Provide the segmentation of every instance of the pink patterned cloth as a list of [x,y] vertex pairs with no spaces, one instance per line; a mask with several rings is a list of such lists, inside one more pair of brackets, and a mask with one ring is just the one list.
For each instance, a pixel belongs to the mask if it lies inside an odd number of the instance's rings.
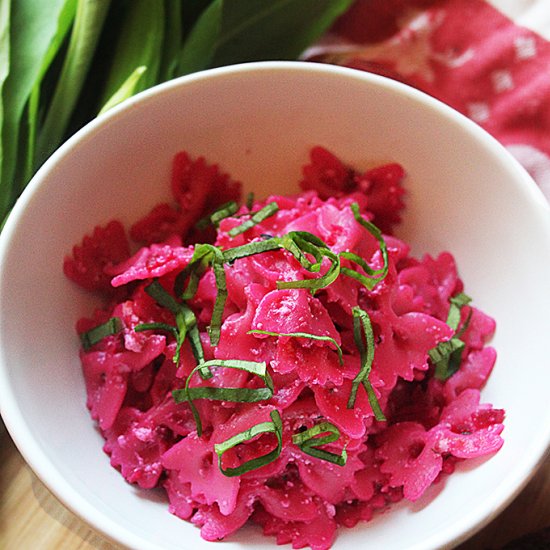
[[321,41],[305,53],[306,59],[343,65],[385,75],[413,86],[435,97],[469,117],[499,140],[523,165],[539,185],[546,197],[550,199],[550,7],[547,0],[380,0],[358,0]]

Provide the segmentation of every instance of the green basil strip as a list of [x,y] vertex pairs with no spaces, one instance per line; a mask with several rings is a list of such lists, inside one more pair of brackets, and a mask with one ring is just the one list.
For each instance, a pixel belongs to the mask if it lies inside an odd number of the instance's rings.
[[470,310],[465,321],[460,329],[457,329],[455,335],[456,337],[460,338],[464,333],[468,327],[470,323],[473,312],[471,308]]
[[[282,423],[279,411],[275,410],[270,413],[271,421],[264,422],[257,424],[246,430],[233,436],[221,443],[214,445],[214,449],[218,457],[218,465],[222,473],[229,477],[239,476],[250,471],[260,468],[276,460],[279,456],[282,450]],[[264,433],[275,433],[278,443],[276,448],[264,455],[250,460],[241,464],[240,466],[232,468],[223,468],[222,463],[222,458],[225,452],[238,445],[246,442]]]
[[319,277],[311,279],[304,279],[292,281],[277,281],[277,289],[306,288],[313,291],[328,287],[331,284],[336,280],[340,273],[340,262],[338,256],[330,251],[326,251],[324,255],[326,257],[330,260],[331,264],[329,268],[325,274]]
[[215,211],[210,215],[210,221],[216,226],[218,226],[221,220],[233,215],[237,212],[239,208],[238,204],[234,201],[230,201],[222,205]]
[[[200,277],[203,272],[203,262],[211,264],[214,273],[217,291],[211,321],[208,331],[212,347],[217,345],[219,341],[224,310],[227,297],[227,289],[225,272],[224,267],[224,257],[222,252],[218,247],[208,244],[200,244],[196,246],[191,263],[199,267],[199,271],[196,276]],[[188,288],[183,295],[184,299],[188,299]],[[196,289],[196,287],[193,291],[193,296]],[[196,284],[198,286],[198,278]]]
[[[330,250],[324,242],[311,233],[294,231],[289,233],[281,238],[281,246],[291,253],[306,270],[313,272],[319,272],[321,267],[322,260],[326,252]],[[314,263],[307,258],[306,253],[308,253],[314,257],[315,261]]]
[[266,240],[250,242],[246,244],[232,248],[223,251],[224,262],[230,264],[234,262],[235,260],[254,255],[266,252],[281,249],[280,238],[274,237]]
[[[192,298],[195,294],[198,287],[199,281],[207,266],[211,264],[214,272],[217,292],[210,325],[208,331],[211,343],[214,347],[219,341],[221,327],[225,305],[227,298],[227,289],[224,265],[225,259],[221,250],[216,246],[209,244],[198,244],[195,248],[193,255],[189,263],[177,276],[174,286],[175,294],[182,294],[182,299],[187,300]],[[183,290],[184,282],[189,277],[189,282],[184,292]]]
[[344,274],[355,279],[365,286],[368,290],[372,290],[380,280],[380,276],[383,274],[383,270],[373,270],[364,259],[353,253],[344,251],[340,253],[340,257],[348,260],[358,265],[368,274],[364,275],[352,269],[342,266],[341,271]]
[[453,336],[450,340],[439,343],[436,347],[429,350],[428,354],[435,367],[434,376],[440,380],[446,380],[456,373],[459,369],[462,358],[462,353],[465,347],[465,342]]
[[192,310],[185,304],[181,304],[182,317],[180,318],[183,322],[185,326],[185,335],[181,341],[188,337],[193,355],[197,363],[200,376],[203,380],[213,377],[212,373],[209,368],[204,366],[205,361],[204,352],[197,323],[196,317]]
[[250,192],[247,194],[245,206],[249,209],[247,210],[251,210],[253,207],[255,196],[254,192]]
[[296,260],[300,263],[300,265],[309,271],[313,272],[317,272],[320,270],[322,257],[313,264],[306,256],[296,240],[290,233],[280,238],[280,242],[281,248],[283,248],[292,254]]
[[450,327],[455,330],[455,334],[450,340],[441,342],[427,353],[435,367],[434,376],[438,379],[444,381],[448,379],[459,370],[462,359],[462,354],[465,348],[465,344],[460,338],[469,325],[472,314],[471,309],[462,327],[458,329],[460,321],[462,307],[471,302],[471,298],[463,293],[459,293],[449,299],[450,305],[446,323]]
[[[267,371],[266,362],[255,362],[239,360],[219,360],[215,359],[198,364],[191,372],[187,378],[185,388],[172,391],[173,399],[178,403],[188,401],[196,423],[198,436],[202,435],[202,424],[197,410],[193,402],[194,399],[203,399],[236,402],[256,402],[268,400],[273,396],[274,389],[271,377]],[[191,387],[188,386],[193,375],[202,369],[211,367],[231,368],[245,371],[258,377],[263,381],[265,387],[260,388]]]
[[[312,456],[343,467],[347,461],[347,454],[344,447],[341,454],[336,454],[319,448],[320,446],[334,442],[340,437],[340,431],[335,425],[329,422],[322,422],[302,432],[297,433],[292,436],[292,442],[300,448],[305,453]],[[329,434],[323,436],[322,434]]]
[[[176,319],[177,335],[176,339],[177,343],[174,359],[175,364],[179,362],[180,350],[187,335],[188,335],[194,356],[198,364],[204,363],[204,355],[195,316],[191,309],[185,304],[180,303],[169,293],[164,288],[157,279],[145,287],[145,292],[151,296],[158,304],[164,307],[173,313]],[[208,368],[201,368],[200,373],[203,379],[210,378],[212,375]]]
[[155,300],[158,304],[172,312],[175,316],[177,314],[180,308],[180,305],[176,299],[168,292],[164,288],[158,280],[154,280],[144,289],[147,294]]
[[[213,255],[213,246],[198,244],[196,246],[191,259],[187,265],[176,277],[174,285],[174,293],[179,296],[184,300],[190,300],[195,294],[201,277],[210,263]],[[186,279],[189,279],[188,284],[184,291],[184,287]]]
[[[352,382],[352,387],[347,406],[348,409],[354,406],[359,385],[362,384],[367,392],[368,399],[376,419],[382,421],[386,420],[377,399],[371,384],[368,378],[372,369],[372,365],[374,358],[374,335],[370,318],[367,312],[358,307],[352,308],[353,316],[353,333],[355,343],[360,352],[361,366],[360,370]],[[365,344],[363,341],[363,336],[365,339]]]
[[230,201],[221,205],[209,214],[205,216],[198,220],[195,224],[195,228],[202,230],[207,228],[211,224],[217,227],[222,219],[226,218],[232,215],[237,212],[239,208],[238,204],[234,201]]
[[361,382],[366,391],[369,403],[373,411],[376,420],[381,421],[386,421],[386,418],[383,412],[375,392],[370,380],[365,379]]
[[367,277],[353,274],[353,270],[346,268],[342,268],[342,273],[352,277],[364,284],[370,290],[380,281],[384,279],[387,274],[389,264],[387,246],[380,229],[374,224],[361,216],[358,203],[352,203],[350,207],[356,221],[366,229],[369,233],[375,237],[378,242],[383,262],[383,267],[378,269],[373,269],[359,256],[349,252],[341,252],[340,256],[359,265],[367,274]]
[[85,332],[80,334],[80,338],[83,349],[86,351],[106,337],[119,333],[123,328],[121,319],[117,317],[112,317],[105,322]]
[[[328,258],[331,263],[331,265],[325,274],[315,279],[304,279],[293,281],[277,281],[277,289],[300,288],[306,288],[314,291],[328,286],[334,282],[340,273],[340,261],[338,255],[332,252],[328,246],[318,237],[308,232],[302,231],[295,231],[289,233],[280,239],[281,247],[290,252],[304,268],[311,272],[319,272],[320,270],[323,258]],[[305,254],[309,254],[314,257],[315,262],[311,262]]]
[[179,363],[180,353],[181,347],[186,336],[187,328],[184,323],[182,313],[180,310],[176,315],[176,319],[177,327],[161,322],[143,323],[135,326],[134,328],[135,332],[141,332],[149,330],[169,332],[173,335],[176,341],[176,348],[173,361],[176,365]]
[[221,332],[221,326],[228,293],[227,288],[225,272],[223,261],[224,261],[222,253],[218,248],[213,262],[213,266],[217,292],[210,325],[208,329],[211,345],[214,346],[218,344]]
[[338,356],[340,365],[343,365],[343,355],[342,350],[334,338],[324,335],[317,335],[309,333],[304,332],[282,333],[267,331],[256,329],[252,329],[247,332],[247,334],[259,334],[278,337],[287,337],[304,338],[319,341],[324,341],[329,342],[335,346]]
[[135,326],[134,329],[135,332],[142,332],[150,330],[155,331],[162,331],[171,333],[177,340],[178,335],[178,331],[175,326],[160,322],[152,322],[150,323],[142,323]]
[[250,218],[238,226],[231,229],[228,233],[229,237],[234,237],[238,235],[243,233],[249,229],[260,223],[277,212],[279,208],[277,202],[271,202],[258,211],[253,214]]
[[461,311],[462,307],[470,303],[472,299],[464,293],[459,293],[449,299],[450,305],[448,316],[446,321],[447,325],[456,331],[460,322],[461,315]]

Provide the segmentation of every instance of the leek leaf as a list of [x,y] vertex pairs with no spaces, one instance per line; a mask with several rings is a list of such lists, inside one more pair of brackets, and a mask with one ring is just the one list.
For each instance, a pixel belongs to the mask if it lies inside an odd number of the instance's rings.
[[110,4],[110,0],[78,0],[76,14],[66,55],[44,123],[38,134],[37,145],[37,159],[39,163],[45,160],[60,144],[65,136],[70,119],[81,91],[98,42],[106,15]]
[[103,92],[101,104],[105,105],[124,85],[135,73],[137,67],[146,67],[142,75],[134,84],[134,94],[152,86],[158,82],[163,45],[165,18],[164,3],[158,0],[133,0],[129,5],[132,9],[127,9],[126,16],[123,20],[115,46],[114,53]]
[[295,59],[314,41],[326,31],[332,22],[352,4],[353,0],[272,0],[268,3],[264,0],[215,0],[200,16],[189,38],[184,45],[180,62],[180,70],[182,74],[198,70],[248,61],[265,60]]
[[[3,70],[9,70],[2,87],[2,151],[0,157],[2,161],[0,185],[0,216],[4,217],[16,198],[18,189],[14,184],[14,179],[21,125],[24,110],[32,90],[42,70],[44,60],[58,31],[60,15],[65,5],[65,0],[18,0],[10,4],[9,22],[2,17],[2,59],[10,59]],[[5,38],[6,26],[9,26],[9,46]],[[4,0],[0,12],[5,13],[8,9]]]

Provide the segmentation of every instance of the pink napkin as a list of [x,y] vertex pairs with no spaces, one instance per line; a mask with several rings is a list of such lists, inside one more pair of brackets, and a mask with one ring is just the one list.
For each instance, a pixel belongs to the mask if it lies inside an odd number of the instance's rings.
[[498,139],[519,161],[537,182],[546,197],[550,200],[550,43],[543,35],[550,39],[550,7],[547,0],[358,0],[323,39],[304,54],[306,59],[348,66],[388,76],[413,86],[441,100],[469,117]]

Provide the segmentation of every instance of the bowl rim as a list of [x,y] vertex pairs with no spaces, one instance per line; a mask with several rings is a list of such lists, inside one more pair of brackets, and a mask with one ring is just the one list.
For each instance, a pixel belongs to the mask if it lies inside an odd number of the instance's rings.
[[[143,104],[165,94],[170,94],[173,90],[197,81],[233,75],[237,73],[287,71],[317,73],[362,81],[386,90],[390,89],[428,107],[444,117],[460,125],[488,148],[498,152],[501,160],[515,176],[540,212],[542,222],[548,217],[546,225],[550,236],[550,206],[542,191],[520,163],[491,135],[464,115],[430,95],[401,82],[379,75],[351,68],[306,61],[257,61],[204,70],[161,83],[138,94],[100,115],[80,129],[58,148],[39,169],[23,191],[9,215],[0,234],[0,259],[5,256],[17,227],[17,223],[35,192],[58,164],[63,162],[73,149],[92,137],[105,126],[121,118],[137,104]],[[146,543],[127,529],[122,528],[105,513],[100,511],[79,494],[49,460],[37,441],[32,438],[24,415],[10,389],[8,367],[0,360],[0,413],[9,434],[26,462],[41,481],[62,504],[94,529],[110,540],[129,547],[147,550],[159,550],[158,545]],[[484,512],[481,516],[475,507],[450,529],[434,536],[413,548],[452,547],[467,539],[487,524],[515,498],[536,472],[550,450],[550,425],[546,431],[546,443],[540,445],[540,453],[525,461],[524,469],[516,474],[513,480],[501,485],[492,500],[493,507],[484,506]],[[4,276],[0,262],[0,279]]]

